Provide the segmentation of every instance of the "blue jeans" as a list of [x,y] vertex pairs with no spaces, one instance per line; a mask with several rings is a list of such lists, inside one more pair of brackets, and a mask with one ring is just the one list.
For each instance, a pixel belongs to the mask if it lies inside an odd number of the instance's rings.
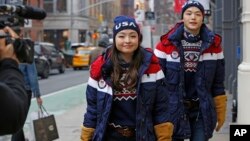
[[30,90],[32,91],[34,95],[32,96],[36,97],[40,97],[40,90],[38,82],[36,66],[35,67],[35,62],[34,62],[31,64],[20,63],[19,65],[19,68],[23,74],[24,75],[25,83],[26,90]]
[[[203,122],[201,113],[200,113],[198,108],[196,109],[188,110],[189,121],[191,130],[191,134],[190,141],[207,141],[209,140],[205,137],[204,124]],[[184,141],[184,139],[174,139],[171,141]]]

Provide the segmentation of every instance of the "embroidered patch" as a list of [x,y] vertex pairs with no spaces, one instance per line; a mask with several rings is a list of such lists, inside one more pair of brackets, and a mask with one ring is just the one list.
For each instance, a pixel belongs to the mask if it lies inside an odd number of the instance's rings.
[[99,81],[98,82],[98,86],[101,90],[102,89],[106,87],[106,83],[103,79]]
[[171,58],[176,59],[179,57],[179,53],[177,51],[173,51],[171,54]]

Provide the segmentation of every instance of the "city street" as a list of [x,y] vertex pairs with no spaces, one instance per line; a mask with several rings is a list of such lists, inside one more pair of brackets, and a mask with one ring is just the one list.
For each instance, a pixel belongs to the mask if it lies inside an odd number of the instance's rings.
[[88,79],[89,73],[88,69],[84,70],[73,70],[73,68],[67,68],[63,74],[59,74],[58,71],[59,70],[54,70],[50,73],[50,77],[46,79],[39,79],[39,83],[40,89],[42,95],[46,95],[57,91],[61,90],[77,85],[85,83]]

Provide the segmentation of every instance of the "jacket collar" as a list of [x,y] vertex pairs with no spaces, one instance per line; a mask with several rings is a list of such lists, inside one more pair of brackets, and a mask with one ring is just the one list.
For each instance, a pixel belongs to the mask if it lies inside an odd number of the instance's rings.
[[[162,36],[161,37],[161,41],[163,45],[173,44],[177,47],[180,47],[181,42],[180,42],[183,37],[182,38],[184,31],[184,23],[182,22],[178,22],[168,33]],[[205,24],[202,24],[202,26],[200,32],[202,43],[202,51],[206,49],[214,42],[215,34],[209,30]]]
[[[110,78],[112,69],[113,69],[113,65],[110,58],[110,48],[106,49],[106,50],[103,55],[103,64],[101,69],[101,73],[103,77],[103,78],[105,81],[109,81],[111,82]],[[149,66],[151,62],[151,59],[153,55],[153,51],[150,49],[145,49],[142,47],[140,47],[140,51],[142,51],[144,56],[143,58],[143,62],[142,62],[141,66],[138,71],[139,72],[139,76],[137,77],[141,77],[147,69]]]

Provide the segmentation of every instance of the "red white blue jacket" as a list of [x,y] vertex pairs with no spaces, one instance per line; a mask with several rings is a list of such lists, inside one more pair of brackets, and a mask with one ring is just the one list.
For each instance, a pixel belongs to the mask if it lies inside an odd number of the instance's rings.
[[[204,127],[205,133],[208,138],[212,137],[213,132],[216,124],[217,118],[213,101],[213,97],[225,94],[224,86],[225,66],[223,53],[221,45],[221,37],[215,34],[208,29],[204,23],[201,28],[201,37],[202,43],[201,47],[199,60],[195,77],[195,84],[200,103],[200,109],[203,120],[205,125]],[[183,97],[185,92],[184,87],[184,68],[183,70],[184,63],[183,56],[184,52],[181,43],[182,35],[183,37],[184,27],[183,22],[181,22],[176,24],[174,28],[172,29],[166,34],[161,37],[161,40],[156,47],[154,51],[155,55],[160,59],[161,65],[165,75],[168,92],[170,95],[169,103],[170,113],[172,117],[172,121],[174,124],[174,138],[189,138],[191,134],[190,127],[188,120],[184,112]]]
[[[140,68],[139,67],[138,74],[137,96],[136,117],[136,141],[156,141],[156,138],[154,130],[154,125],[155,125],[169,121],[168,102],[168,95],[166,92],[166,86],[164,82],[164,75],[161,69],[158,58],[154,55],[152,50],[150,51],[144,48],[140,47],[140,51],[142,51],[144,55],[144,58]],[[86,93],[87,103],[87,109],[84,117],[83,126],[91,128],[95,128],[94,135],[92,141],[100,141],[104,140],[104,136],[112,106],[113,96],[113,90],[111,81],[110,77],[112,68],[113,67],[109,57],[109,49],[104,54],[100,56],[95,60],[91,66],[90,75],[88,82]]]

